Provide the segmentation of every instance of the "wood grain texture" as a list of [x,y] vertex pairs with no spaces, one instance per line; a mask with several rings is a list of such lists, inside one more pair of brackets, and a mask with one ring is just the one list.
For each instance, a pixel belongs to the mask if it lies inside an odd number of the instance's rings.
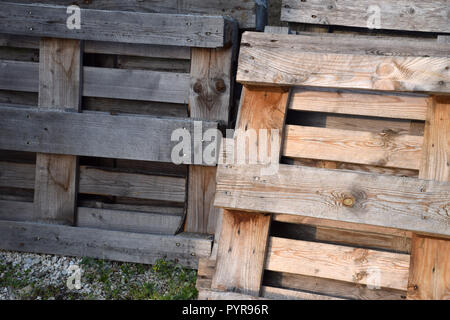
[[81,9],[80,29],[70,30],[66,24],[68,17],[66,6],[5,3],[0,3],[0,28],[3,33],[84,40],[111,41],[118,42],[199,47],[222,47],[230,41],[228,29],[233,22],[229,19],[219,16],[211,16],[149,13],[85,9]]
[[262,289],[262,296],[267,299],[284,300],[343,300],[345,299],[330,296],[305,292],[287,289],[273,287],[263,286]]
[[[128,0],[97,0],[90,2],[81,2],[77,4],[82,8],[89,9],[124,11],[151,13],[191,14],[214,15],[223,15],[232,17],[239,22],[240,28],[255,28],[255,15],[256,3],[253,1],[230,0],[225,2],[216,0],[185,0],[181,2],[177,0],[148,0],[144,1]],[[73,4],[73,0],[39,0],[39,3],[50,4],[56,4],[68,6]],[[14,0],[14,2],[28,3],[36,3],[36,0]]]
[[430,98],[427,119],[425,127],[424,145],[419,174],[419,178],[424,179],[443,181],[450,182],[450,97],[440,97]]
[[[349,0],[341,0],[337,5],[334,1],[324,0],[310,0],[306,1],[298,0],[283,0],[281,15],[281,20],[292,22],[331,25],[337,25],[367,28],[433,32],[450,32],[450,27],[448,23],[449,9],[447,0],[429,0],[425,1],[417,0],[402,0],[393,2],[388,0],[379,0],[375,2],[368,0],[364,0],[356,2]],[[369,24],[369,20],[375,15],[374,6],[379,10],[380,26]]]
[[370,289],[365,285],[331,279],[322,278],[297,274],[280,272],[275,272],[266,270],[264,276],[264,285],[303,291],[305,292],[320,293],[328,296],[340,298],[362,300],[401,300],[406,299],[406,292],[403,290],[388,289],[384,288],[374,289]]
[[145,212],[139,212],[103,209],[80,207],[77,210],[77,226],[81,227],[94,228],[109,230],[126,231],[140,233],[165,234],[173,235],[177,232],[182,220],[183,216],[161,214]]
[[223,216],[222,227],[218,250],[217,259],[216,271],[213,278],[211,288],[223,291],[231,291],[258,297],[260,293],[266,245],[270,221],[270,215],[264,215],[257,213],[248,213],[224,210]]
[[5,200],[0,200],[0,220],[19,221],[30,221],[34,218],[33,209],[34,211],[34,206],[32,202],[17,201]]
[[445,182],[422,180],[412,178],[303,167],[288,165],[280,165],[277,174],[264,176],[257,180],[261,169],[259,165],[218,166],[215,206],[239,210],[290,214],[348,222],[374,225],[378,226],[449,235],[450,227],[448,213],[450,194],[450,185]]
[[286,86],[293,85],[379,90],[392,91],[409,91],[450,92],[450,57],[435,57],[389,56],[379,55],[331,53],[321,49],[329,44],[325,41],[316,51],[307,51],[302,49],[302,36],[292,35],[257,34],[248,32],[243,34],[239,59],[239,66],[237,76],[237,81],[245,84],[274,85]]
[[[42,39],[40,45],[39,82],[39,109],[79,111],[81,106],[82,76],[82,44],[78,40],[56,39]],[[76,156],[68,155],[60,155],[37,153],[36,158],[36,167],[34,197],[34,221],[61,224],[73,225],[75,220],[75,213],[77,194],[78,172],[78,160]],[[77,135],[72,139],[78,139]],[[37,132],[30,132],[31,135]]]
[[[208,129],[217,128],[217,123],[210,121],[195,122],[189,119],[150,117],[152,116],[117,115],[95,112],[87,112],[79,113],[69,112],[39,111],[35,109],[0,107],[0,149],[14,150],[72,155],[106,157],[111,158],[167,162],[172,162],[172,148],[180,142],[170,140],[174,130],[184,128],[194,140],[194,127],[202,133]],[[205,146],[210,142],[204,142]]]
[[295,110],[310,111],[356,115],[403,119],[422,120],[426,120],[427,104],[427,97],[422,95],[411,95],[390,93],[364,92],[348,90],[340,90],[334,89],[322,90],[318,89],[314,90],[302,87],[296,87],[293,90],[289,105],[290,109]]
[[175,236],[165,235],[156,235],[86,228],[57,225],[53,225],[23,222],[0,221],[0,245],[1,249],[25,252],[45,253],[104,259],[149,264],[155,263],[158,259],[165,258],[169,260],[174,260],[183,265],[192,268],[197,268],[198,257],[208,257],[211,251],[211,239],[201,235],[182,233]]
[[450,241],[424,237],[415,235],[412,240],[411,271],[410,271],[408,287],[408,299],[414,300],[418,299],[423,300],[450,300]]
[[271,237],[269,240],[267,261],[266,262],[266,269],[273,271],[286,272],[319,277],[375,286],[376,284],[382,287],[405,290],[408,282],[409,260],[409,255],[396,253],[391,253],[366,249],[362,249],[319,243]]
[[423,137],[408,135],[400,135],[393,130],[381,132],[377,134],[369,132],[300,126],[287,125],[285,131],[285,138],[282,152],[284,156],[302,158],[307,158],[346,162],[398,168],[419,169],[422,152]]

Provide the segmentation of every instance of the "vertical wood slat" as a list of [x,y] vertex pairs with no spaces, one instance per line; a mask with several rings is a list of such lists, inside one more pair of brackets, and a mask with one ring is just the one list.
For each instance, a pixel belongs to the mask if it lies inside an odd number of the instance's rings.
[[[228,124],[231,100],[233,95],[234,79],[232,72],[236,47],[231,46],[227,48],[212,49],[200,48],[191,48],[191,63],[190,82],[189,105],[191,118],[210,120],[218,120],[224,124]],[[189,169],[187,212],[185,228],[185,232],[214,233],[216,226],[218,217],[221,213],[221,209],[214,207],[213,203],[215,191],[215,184],[216,168],[192,165],[188,167]]]
[[[232,291],[255,296],[260,295],[264,263],[266,254],[271,215],[266,215],[259,213],[253,213],[224,210],[220,237],[218,245],[216,271],[213,278],[211,288],[225,291]],[[244,87],[241,99],[242,101],[238,120],[237,129],[269,129],[278,129],[281,134],[284,124],[289,92],[282,88],[253,88]],[[281,153],[279,149],[271,152]]]
[[[450,240],[443,240],[414,234],[412,240],[410,272],[408,286],[408,299],[418,299],[437,300],[450,299]],[[450,181],[450,98],[441,96],[430,97],[427,118],[425,126],[425,131],[422,161],[419,173],[419,179],[425,179],[443,181]]]
[[[47,108],[80,111],[82,77],[82,45],[80,41],[63,39],[43,38],[40,43],[39,86],[39,108]],[[34,203],[34,220],[48,223],[73,225],[75,221],[75,214],[78,173],[78,157],[69,155],[58,155],[38,153],[36,159],[36,169]]]

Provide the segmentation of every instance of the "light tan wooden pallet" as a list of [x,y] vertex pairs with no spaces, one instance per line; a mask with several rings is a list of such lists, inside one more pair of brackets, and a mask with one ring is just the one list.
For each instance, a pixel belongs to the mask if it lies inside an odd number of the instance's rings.
[[[237,79],[244,87],[237,129],[277,129],[283,133],[281,147],[278,152],[283,162],[275,175],[260,175],[265,164],[219,164],[215,205],[225,209],[217,249],[210,262],[200,262],[199,275],[212,274],[210,284],[199,284],[200,293],[204,286],[212,292],[231,292],[256,297],[265,297],[266,287],[294,291],[298,298],[305,293],[337,298],[362,299],[448,299],[450,295],[450,280],[448,272],[450,262],[450,226],[448,214],[450,203],[449,164],[450,125],[449,121],[450,63],[448,44],[428,41],[403,40],[389,41],[382,38],[342,37],[334,42],[323,36],[243,33]],[[321,127],[316,124],[302,125],[285,123],[286,114],[298,111],[353,115],[353,121],[326,121]],[[375,277],[380,289],[370,290]],[[285,298],[294,296],[287,292],[280,295]],[[375,117],[378,121],[366,121],[367,117]],[[307,233],[305,225],[315,226]],[[280,223],[289,223],[283,227],[274,228]],[[424,131],[420,130],[421,122],[425,124]],[[383,48],[379,52],[369,48]],[[200,297],[207,297],[207,291]]]
[[[2,232],[1,247],[6,249],[79,255],[149,263],[164,257],[177,260],[187,266],[196,267],[198,257],[210,255],[211,239],[202,228],[194,224],[179,236],[174,234],[183,228],[188,191],[188,176],[182,167],[171,164],[170,134],[172,129],[186,127],[192,134],[194,120],[203,120],[203,130],[227,124],[229,116],[229,104],[233,86],[232,67],[236,28],[235,22],[221,16],[207,16],[185,15],[83,10],[83,21],[79,33],[66,28],[66,7],[7,3],[1,4],[2,22],[0,75],[2,127],[0,148],[8,150],[0,153],[1,170],[0,215]],[[89,19],[120,22],[116,14],[133,22],[145,17],[150,25],[140,25],[124,36],[111,38],[107,25],[96,25],[98,30],[89,30]],[[180,30],[175,37],[158,27],[154,33],[142,30],[158,22],[177,23]],[[202,184],[206,181],[203,172],[215,171],[215,167],[195,166],[195,172],[190,175],[189,184]],[[91,55],[103,54],[100,65],[84,67],[82,57],[85,52]],[[209,208],[212,198],[207,195],[199,206]],[[65,112],[43,111],[48,107],[81,112]],[[47,24],[46,16],[56,19],[51,29]],[[77,155],[87,156],[79,168]],[[111,55],[117,55],[117,62],[109,63]],[[44,235],[49,232],[55,235],[47,239]],[[50,225],[35,226],[36,221]],[[191,204],[188,211],[198,210]],[[62,224],[69,227],[59,227],[52,224]],[[186,22],[192,29],[182,27]],[[204,233],[195,236],[191,231]],[[71,235],[63,239],[62,234]]]

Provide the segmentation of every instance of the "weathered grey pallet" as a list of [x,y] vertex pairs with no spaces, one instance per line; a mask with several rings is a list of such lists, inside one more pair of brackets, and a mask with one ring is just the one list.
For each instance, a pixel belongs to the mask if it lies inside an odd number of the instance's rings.
[[[196,121],[188,119],[166,118],[159,118],[147,116],[135,116],[113,115],[101,113],[83,113],[44,111],[39,111],[33,108],[21,108],[1,107],[0,112],[0,149],[35,152],[116,158],[166,162],[172,162],[171,154],[173,146],[179,143],[178,141],[171,142],[172,131],[184,128],[194,140],[194,127],[196,123],[202,126],[197,135],[202,134],[205,130],[217,128],[217,122],[209,121]],[[197,138],[202,140],[202,136]]]
[[2,249],[26,252],[46,253],[77,256],[85,256],[122,261],[151,264],[164,257],[170,260],[176,260],[183,265],[196,268],[199,257],[209,257],[211,250],[212,240],[207,236],[183,233],[175,236],[163,235],[156,235],[75,227],[34,223],[5,221],[0,220],[0,243]]
[[47,37],[65,38],[85,40],[112,41],[116,42],[182,46],[215,48],[222,47],[230,42],[231,32],[233,21],[221,16],[211,16],[167,14],[85,9],[81,9],[80,29],[69,29],[67,25],[68,15],[66,6],[44,5],[30,5],[5,2],[0,4],[0,29],[3,33]]

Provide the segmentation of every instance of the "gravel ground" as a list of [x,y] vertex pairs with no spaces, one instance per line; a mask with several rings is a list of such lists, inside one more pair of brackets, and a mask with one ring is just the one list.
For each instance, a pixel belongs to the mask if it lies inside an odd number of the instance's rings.
[[172,262],[161,260],[153,265],[147,265],[109,261],[90,258],[80,258],[63,256],[0,251],[0,300],[23,299],[47,300],[124,299],[196,299],[197,293],[195,287],[196,271],[182,267]]

